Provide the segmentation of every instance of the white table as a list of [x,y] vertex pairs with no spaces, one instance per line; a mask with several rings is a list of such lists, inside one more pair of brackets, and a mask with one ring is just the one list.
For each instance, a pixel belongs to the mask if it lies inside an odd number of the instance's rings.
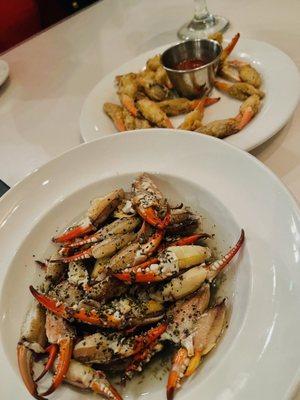
[[[191,17],[193,10],[193,0],[105,0],[40,34],[1,56],[10,64],[10,79],[0,90],[0,178],[12,185],[44,163],[81,142],[78,121],[80,112],[84,99],[99,79],[116,67],[140,53],[176,39],[176,30]],[[230,18],[231,24],[228,36],[239,31],[245,37],[266,41],[283,50],[300,66],[300,44],[300,0],[255,0],[225,1],[209,0],[210,10]],[[252,152],[281,178],[296,198],[300,201],[300,114],[298,109],[285,128],[275,137]],[[18,389],[12,387],[12,398],[21,398],[17,393]]]

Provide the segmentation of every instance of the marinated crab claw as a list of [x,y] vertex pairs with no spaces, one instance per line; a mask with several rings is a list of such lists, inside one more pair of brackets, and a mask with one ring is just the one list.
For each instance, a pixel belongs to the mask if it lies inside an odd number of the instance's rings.
[[59,348],[57,344],[51,344],[45,349],[45,353],[48,353],[49,356],[47,362],[44,367],[43,371],[41,373],[35,380],[35,382],[37,382],[43,378],[46,374],[46,373],[50,371],[53,366],[55,359],[58,353]]
[[199,233],[201,234],[196,234],[188,236],[183,237],[171,243],[172,246],[178,246],[189,245],[193,244],[199,240],[202,239],[210,238],[212,236],[206,233]]
[[146,98],[142,99],[137,101],[137,107],[144,117],[146,119],[151,123],[164,128],[173,128],[172,122],[170,120],[167,116],[165,112],[161,109],[157,103]]
[[215,81],[214,84],[216,88],[228,94],[228,95],[241,101],[245,101],[248,97],[252,95],[256,95],[260,98],[264,98],[264,92],[245,82],[239,82],[231,84],[227,83],[228,82]]
[[[118,392],[107,379],[104,373],[100,371],[97,371],[91,367],[85,364],[83,364],[75,360],[71,359],[70,362],[69,367],[65,375],[64,380],[68,383],[74,386],[78,387],[82,389],[88,389],[102,396],[106,399],[111,400],[122,400],[122,396]],[[55,368],[57,368],[57,364],[55,364]]]
[[162,240],[164,236],[164,231],[161,230],[156,232],[149,238],[147,242],[143,244],[136,242],[133,243],[119,252],[112,258],[107,266],[107,269],[113,272],[116,272],[125,268],[129,265],[133,266],[141,263],[148,259],[159,247]]
[[86,218],[85,218],[77,224],[69,228],[62,234],[52,239],[57,243],[63,243],[71,241],[78,237],[80,237],[89,233],[96,230],[99,225],[105,221],[118,205],[124,197],[125,193],[124,193],[123,189],[116,189],[105,196],[101,198],[97,198],[91,201],[91,204],[87,212]]
[[165,229],[170,222],[171,217],[169,208],[165,199],[160,191],[148,174],[144,173],[137,178],[133,183],[133,189],[134,195],[132,199],[132,203],[134,207],[138,213],[146,222],[155,227],[159,229]]
[[163,344],[159,342],[159,340],[155,341],[153,341],[150,345],[145,348],[138,353],[137,353],[132,357],[132,361],[130,363],[126,368],[124,372],[124,375],[122,379],[122,383],[129,379],[131,379],[133,375],[136,371],[141,372],[145,364],[146,364],[150,361],[152,357],[163,349]]
[[209,248],[200,246],[190,245],[184,246],[170,246],[155,259],[149,260],[142,264],[122,270],[122,272],[114,274],[114,276],[121,280],[129,282],[155,282],[164,280],[178,273],[183,270],[202,263],[211,257],[211,252]]
[[78,252],[72,255],[67,257],[63,257],[59,259],[53,261],[60,261],[66,263],[91,258],[100,259],[112,256],[118,251],[136,239],[136,234],[133,232],[128,232],[130,233],[114,235],[100,242],[95,244],[89,248]]
[[36,353],[43,354],[45,350],[44,349],[46,343],[45,320],[45,313],[38,303],[34,303],[29,310],[22,325],[20,339],[17,348],[17,355],[20,374],[27,389],[30,394],[37,399],[44,399],[37,393],[37,383],[34,381],[32,368],[33,364],[33,354]]
[[125,358],[130,357],[140,352],[158,340],[166,330],[167,324],[163,323],[139,335],[124,337],[124,335],[120,333],[108,334],[101,333],[99,332],[91,335],[85,336],[83,340],[79,341],[74,348],[73,357],[80,362],[89,363],[110,364],[112,361]]
[[54,314],[67,320],[71,320],[75,319],[79,321],[87,324],[109,328],[124,329],[122,328],[149,324],[159,321],[163,316],[163,305],[157,301],[147,299],[144,301],[128,297],[113,300],[103,305],[93,300],[89,303],[82,302],[73,306],[69,306],[55,298],[40,293],[30,286],[30,291],[39,303]]
[[242,230],[239,240],[225,256],[207,266],[201,264],[208,260],[211,256],[211,252],[209,248],[205,247],[192,245],[182,246],[172,246],[167,249],[155,259],[151,259],[144,263],[130,268],[125,269],[120,273],[113,274],[114,276],[123,281],[130,282],[155,282],[164,280],[180,272],[193,266],[197,266],[197,268],[187,272],[185,275],[186,280],[179,276],[176,280],[172,280],[165,287],[160,296],[154,298],[159,299],[164,296],[174,297],[179,296],[191,287],[199,287],[206,280],[212,281],[225,267],[239,251],[244,241],[244,230]]
[[38,394],[37,389],[37,385],[33,378],[33,373],[32,369],[33,361],[33,351],[21,343],[17,347],[17,354],[19,369],[22,379],[29,393],[35,398],[39,400],[43,400],[44,398]]
[[103,107],[103,111],[108,115],[113,122],[118,131],[121,132],[126,131],[126,128],[123,113],[123,108],[120,106],[116,104],[110,103],[106,102],[108,103],[104,103]]
[[260,107],[261,102],[259,96],[255,95],[252,95],[242,103],[240,107],[240,112],[238,116],[237,117],[238,120],[240,120],[237,126],[239,130],[243,129],[258,112]]
[[175,389],[181,386],[182,377],[189,377],[195,372],[199,365],[202,357],[211,351],[215,346],[224,329],[226,318],[225,320],[226,308],[224,300],[222,303],[210,309],[205,313],[200,316],[193,326],[192,331],[187,334],[186,338],[181,341],[182,346],[176,353],[173,360],[171,370],[169,374],[167,385],[167,400],[173,400]]
[[54,392],[62,382],[68,370],[73,349],[73,343],[75,335],[73,329],[61,318],[59,318],[53,314],[48,312],[46,318],[46,333],[49,341],[52,345],[49,352],[50,356],[44,370],[38,379],[44,376],[46,372],[52,368],[57,354],[58,356],[58,361],[55,369],[55,373],[51,385],[47,391],[42,394],[43,396],[47,396]]

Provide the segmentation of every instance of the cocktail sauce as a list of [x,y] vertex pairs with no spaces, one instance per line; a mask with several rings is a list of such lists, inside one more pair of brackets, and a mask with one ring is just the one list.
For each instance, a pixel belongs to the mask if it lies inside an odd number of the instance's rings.
[[197,68],[203,66],[207,64],[208,63],[203,60],[199,59],[191,59],[187,60],[184,60],[177,64],[173,67],[176,70],[188,70]]

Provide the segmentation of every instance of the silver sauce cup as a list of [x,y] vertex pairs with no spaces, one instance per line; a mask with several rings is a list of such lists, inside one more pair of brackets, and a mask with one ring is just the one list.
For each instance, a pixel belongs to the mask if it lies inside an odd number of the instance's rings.
[[[206,39],[199,40],[194,40],[186,41],[171,47],[162,54],[161,59],[163,65],[174,87],[182,97],[193,98],[200,98],[209,94],[212,89],[222,49],[217,41]],[[173,68],[184,60],[193,60],[195,59],[202,60],[206,64],[197,68],[181,70],[175,69]]]

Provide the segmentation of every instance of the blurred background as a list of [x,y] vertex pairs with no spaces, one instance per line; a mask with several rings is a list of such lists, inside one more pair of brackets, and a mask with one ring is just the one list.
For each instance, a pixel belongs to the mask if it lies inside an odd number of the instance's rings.
[[0,0],[0,53],[5,51],[21,42],[31,36],[69,16],[94,3],[100,0]]

